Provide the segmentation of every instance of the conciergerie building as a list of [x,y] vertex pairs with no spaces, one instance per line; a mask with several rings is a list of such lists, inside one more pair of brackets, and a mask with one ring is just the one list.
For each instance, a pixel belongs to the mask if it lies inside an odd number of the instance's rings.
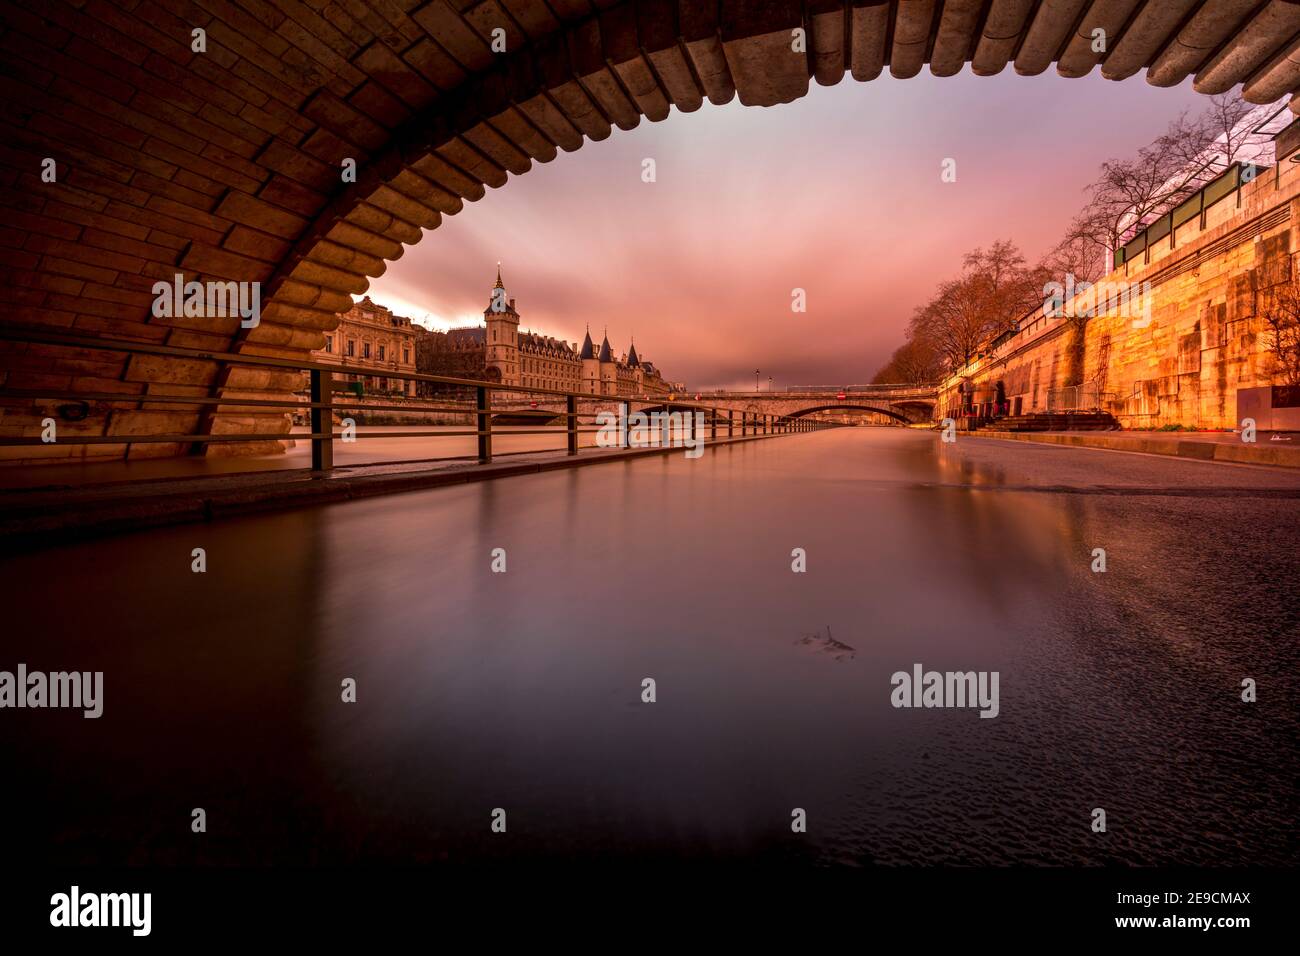
[[684,385],[666,381],[653,363],[639,356],[633,343],[626,353],[616,358],[606,333],[597,347],[588,331],[581,346],[534,332],[521,332],[516,300],[506,292],[499,267],[482,325],[439,332],[416,328],[417,367],[420,373],[498,382],[503,384],[609,396],[651,397],[684,391]]

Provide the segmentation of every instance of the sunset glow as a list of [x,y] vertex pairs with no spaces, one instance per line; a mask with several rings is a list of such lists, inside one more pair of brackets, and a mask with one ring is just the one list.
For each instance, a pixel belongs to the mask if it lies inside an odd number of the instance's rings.
[[[912,309],[961,266],[963,252],[999,237],[1013,239],[1031,260],[1054,246],[1104,159],[1129,153],[1181,112],[1201,107],[1188,82],[1170,90],[1089,78],[974,76],[967,69],[955,78],[920,77],[817,87],[796,104],[749,110],[735,102],[639,126],[540,165],[450,217],[374,281],[368,295],[396,311],[439,328],[480,322],[498,259],[527,328],[579,343],[587,326],[608,331],[617,352],[634,336],[644,354],[691,387],[753,387],[755,368],[776,383],[865,383],[900,342]],[[948,156],[957,159],[957,183],[940,183],[940,163]],[[808,312],[791,312],[791,289],[807,290]],[[656,159],[657,182],[641,181],[644,158]]]

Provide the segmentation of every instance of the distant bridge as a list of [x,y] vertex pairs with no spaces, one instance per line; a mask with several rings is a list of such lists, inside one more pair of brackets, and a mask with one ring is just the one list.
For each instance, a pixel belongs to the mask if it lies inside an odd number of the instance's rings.
[[[747,413],[751,416],[769,416],[780,419],[803,418],[824,411],[848,410],[879,413],[905,424],[925,423],[932,419],[937,400],[938,385],[888,384],[884,385],[824,386],[794,386],[782,391],[689,391],[651,398],[596,396],[580,401],[584,414],[602,411],[616,411],[619,404],[625,401],[635,410],[649,412],[659,408],[686,407],[697,404]],[[539,396],[534,401],[526,397],[504,396],[493,403],[498,410],[530,409],[563,413],[563,401],[549,401]]]
[[680,396],[688,401],[698,400],[702,403],[762,414],[771,414],[786,418],[798,418],[824,411],[855,410],[879,413],[908,424],[928,422],[932,419],[938,396],[938,385],[881,384],[838,387],[828,386],[793,386],[781,391],[716,391],[692,393]]

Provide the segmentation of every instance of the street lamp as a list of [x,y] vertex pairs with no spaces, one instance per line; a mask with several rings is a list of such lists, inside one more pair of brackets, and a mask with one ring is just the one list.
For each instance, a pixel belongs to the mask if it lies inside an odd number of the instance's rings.
[[760,390],[759,386],[759,382],[760,370],[756,369],[755,371],[756,381],[756,394]]
[[769,376],[769,393],[773,390],[772,386],[773,382],[772,376]]

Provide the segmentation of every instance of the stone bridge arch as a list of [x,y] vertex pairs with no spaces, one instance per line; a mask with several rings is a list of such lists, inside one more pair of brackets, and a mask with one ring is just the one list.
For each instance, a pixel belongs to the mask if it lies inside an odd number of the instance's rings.
[[792,419],[804,417],[824,411],[851,409],[876,413],[884,415],[905,424],[916,424],[918,419],[910,418],[901,411],[886,404],[874,405],[850,402],[846,403],[837,402],[829,404],[824,404],[792,412],[784,413],[781,417],[785,419]]
[[[1054,63],[1063,75],[1126,78],[1145,68],[1150,83],[1171,86],[1194,74],[1198,91],[1215,94],[1242,82],[1247,100],[1267,103],[1300,86],[1300,6],[1291,0],[1198,2],[1191,0],[485,0],[350,0],[345,4],[296,3],[82,4],[2,2],[7,142],[2,152],[7,323],[209,350],[299,358],[318,347],[342,310],[427,230],[533,165],[640,123],[738,97],[744,105],[768,106],[800,98],[816,83],[914,76],[927,64],[935,75],[953,75],[967,62],[977,74],[1042,72]],[[175,453],[176,445],[129,445],[133,433],[275,432],[282,416],[239,408],[149,404],[149,396],[278,398],[298,385],[295,372],[0,341],[0,386],[14,390],[110,392],[123,398],[96,406],[80,428],[123,437],[122,445],[89,446],[96,453]],[[152,316],[152,284],[179,273],[187,279],[264,283],[262,322],[245,330],[233,319]],[[4,398],[6,429],[34,427],[52,403]],[[1108,31],[1107,53],[1092,52],[1094,28]],[[50,454],[86,453],[85,445],[46,448]],[[354,183],[341,175],[348,160],[356,162]],[[806,31],[802,49],[790,42],[794,30]]]

